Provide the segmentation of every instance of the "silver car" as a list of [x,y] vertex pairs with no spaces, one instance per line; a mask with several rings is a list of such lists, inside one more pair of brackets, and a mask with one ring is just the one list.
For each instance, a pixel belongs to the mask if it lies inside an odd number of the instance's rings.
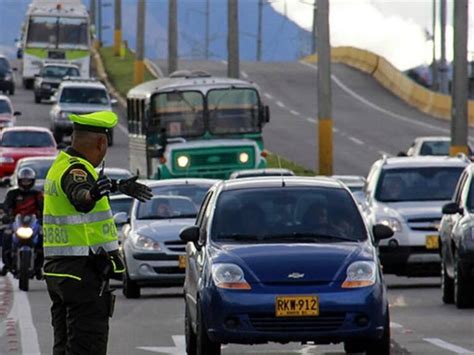
[[382,241],[379,247],[380,257],[385,273],[393,273],[398,275],[419,276],[439,275],[440,269],[440,262],[438,229],[442,215],[442,206],[451,200],[454,191],[460,175],[469,162],[467,158],[435,157],[398,157],[394,158],[384,158],[374,163],[368,176],[365,191],[367,201],[364,206],[366,215],[370,224],[384,224],[392,228],[394,234],[392,238]]
[[18,161],[14,172],[12,176],[6,179],[5,183],[10,186],[17,187],[17,175],[20,169],[27,167],[31,168],[35,171],[36,175],[35,183],[34,187],[35,189],[43,191],[44,186],[44,182],[47,174],[56,157],[52,156],[47,156],[43,157],[39,156],[40,157],[30,157],[22,158]]
[[[127,268],[123,284],[123,293],[128,298],[140,298],[140,288],[148,286],[180,286],[184,283],[185,267],[185,246],[179,237],[180,230],[186,226],[193,225],[197,213],[206,193],[218,181],[206,179],[174,179],[151,182],[147,182],[153,191],[154,198],[145,203],[135,200],[132,206],[131,211],[123,230],[122,252]],[[116,224],[124,221],[124,213],[115,217]]]

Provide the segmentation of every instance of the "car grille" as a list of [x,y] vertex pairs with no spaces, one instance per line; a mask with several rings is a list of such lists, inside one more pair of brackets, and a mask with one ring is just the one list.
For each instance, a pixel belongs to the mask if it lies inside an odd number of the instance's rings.
[[339,329],[342,325],[345,319],[346,315],[345,313],[326,313],[316,317],[294,317],[278,318],[273,315],[267,314],[250,314],[249,317],[251,323],[254,328],[259,331],[270,332],[306,332],[329,331],[333,331]]
[[164,243],[165,245],[170,251],[184,253],[185,251],[185,243],[182,241],[170,241]]
[[156,273],[163,274],[184,275],[185,271],[185,269],[184,268],[180,268],[176,266],[177,267],[155,267],[153,268]]
[[438,231],[440,222],[442,220],[439,218],[418,218],[414,219],[410,219],[407,221],[410,228],[411,229],[417,231],[430,231],[434,232]]

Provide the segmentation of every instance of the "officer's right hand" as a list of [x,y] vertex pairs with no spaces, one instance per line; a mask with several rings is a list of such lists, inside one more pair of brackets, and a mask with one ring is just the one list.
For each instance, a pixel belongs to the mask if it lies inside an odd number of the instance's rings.
[[104,176],[100,176],[98,179],[89,191],[89,193],[91,197],[94,201],[98,201],[99,200],[105,196],[107,196],[112,188],[112,183],[110,179],[108,177]]

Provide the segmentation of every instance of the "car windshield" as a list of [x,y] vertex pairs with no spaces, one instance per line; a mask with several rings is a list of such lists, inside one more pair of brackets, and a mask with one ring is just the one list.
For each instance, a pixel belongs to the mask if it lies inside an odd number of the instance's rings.
[[53,160],[46,160],[36,159],[35,161],[31,161],[23,162],[18,166],[17,171],[18,171],[22,168],[28,167],[34,170],[36,174],[36,179],[45,179],[48,172],[53,162]]
[[196,218],[197,210],[193,202],[189,198],[176,196],[155,196],[150,201],[143,203],[139,203],[137,210],[137,219],[164,219],[187,218]]
[[28,27],[27,42],[30,46],[59,48],[87,48],[89,41],[89,37],[88,22],[87,18],[73,18],[50,16],[36,16],[30,18]]
[[10,114],[12,113],[10,105],[6,100],[0,100],[0,114]]
[[451,199],[459,177],[463,170],[463,167],[432,167],[420,168],[415,168],[386,169],[381,174],[376,191],[375,197],[378,201],[385,202],[426,201],[449,200]]
[[207,96],[209,115],[209,130],[215,134],[236,134],[260,132],[259,119],[259,98],[256,90],[252,89],[242,89],[230,88],[228,89],[220,89],[210,90]]
[[[420,149],[419,155],[426,156],[449,156],[450,154],[450,141],[424,141]],[[469,154],[472,154],[470,147],[469,148]]]
[[343,189],[312,187],[287,187],[285,188],[260,188],[225,191],[221,193],[214,214],[211,232],[211,238],[216,241],[234,242],[239,243],[248,241],[277,243],[336,242],[346,241],[355,242],[367,239],[367,232],[358,209],[349,192]]
[[205,131],[204,118],[204,99],[202,93],[195,91],[176,91],[172,92],[159,94],[153,97],[154,125],[159,127],[165,130],[168,137],[179,137],[198,136],[203,135]]
[[106,91],[102,89],[78,87],[79,88],[71,88],[67,87],[62,90],[60,101],[61,103],[82,104],[86,104],[109,105],[109,100]]
[[67,76],[76,77],[80,76],[79,70],[78,69],[73,67],[55,66],[45,66],[47,67],[43,68],[40,75],[43,77],[46,77],[60,79]]
[[117,199],[111,198],[110,200],[110,204],[113,214],[119,213],[120,212],[124,212],[128,214],[126,215],[129,215],[131,206],[133,202],[133,198],[121,198]]
[[7,59],[4,58],[0,58],[0,72],[5,72],[10,70],[10,65]]
[[[123,169],[117,170],[110,170],[107,168],[105,168],[104,172],[104,176],[105,175],[111,179],[114,180],[126,179],[132,177],[132,173],[127,170]],[[99,173],[101,169],[100,168],[96,168],[96,171]]]
[[54,141],[51,135],[45,132],[25,131],[12,131],[4,133],[1,142],[1,147],[55,147]]
[[152,188],[153,195],[170,196],[181,196],[189,198],[194,204],[198,210],[207,192],[212,185],[194,185],[190,184],[184,185],[158,186]]

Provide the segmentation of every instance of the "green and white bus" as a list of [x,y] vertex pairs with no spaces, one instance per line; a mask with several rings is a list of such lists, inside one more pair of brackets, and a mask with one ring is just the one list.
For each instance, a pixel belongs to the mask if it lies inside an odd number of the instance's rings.
[[87,9],[80,0],[33,0],[28,8],[22,32],[21,45],[23,56],[21,72],[24,86],[28,88],[32,87],[35,75],[39,73],[45,61],[51,60],[74,64],[79,67],[81,76],[90,77],[91,39],[89,16]]
[[127,96],[127,107],[130,153],[130,167],[133,172],[138,171],[140,176],[152,179],[161,179],[191,177],[218,178],[226,179],[234,171],[245,169],[265,168],[266,164],[262,135],[263,128],[270,118],[269,108],[262,101],[258,86],[253,83],[241,80],[213,77],[203,72],[178,71],[166,78],[150,81],[131,89]]

